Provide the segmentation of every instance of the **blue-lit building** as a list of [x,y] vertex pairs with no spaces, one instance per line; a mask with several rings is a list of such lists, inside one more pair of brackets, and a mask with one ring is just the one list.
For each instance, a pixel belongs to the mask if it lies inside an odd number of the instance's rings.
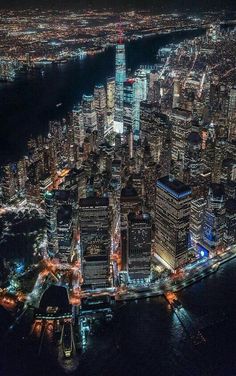
[[82,101],[83,121],[85,130],[93,131],[97,129],[97,116],[95,107],[95,103],[94,96],[92,95],[83,95],[82,100]]
[[224,189],[223,185],[219,184],[212,184],[209,189],[208,197],[207,202],[207,206],[204,217],[203,224],[203,242],[209,249],[213,254],[223,246],[223,239],[226,225],[225,218],[225,198]]
[[126,65],[125,50],[125,46],[122,40],[122,38],[121,37],[116,47],[115,72],[115,106],[114,123],[114,127],[115,131],[119,133],[123,133],[123,103],[124,91],[124,87],[123,85],[126,78]]
[[135,134],[137,133],[135,129],[136,121],[136,113],[137,109],[136,102],[136,97],[135,93],[136,89],[136,81],[133,79],[127,79],[124,83],[124,99],[123,126],[123,133],[126,138],[131,131]]
[[191,199],[191,189],[179,180],[177,180],[170,176],[165,176],[158,180],[156,186],[156,200],[155,223],[155,233],[156,253],[167,266],[174,270],[187,262],[188,244],[190,219]]

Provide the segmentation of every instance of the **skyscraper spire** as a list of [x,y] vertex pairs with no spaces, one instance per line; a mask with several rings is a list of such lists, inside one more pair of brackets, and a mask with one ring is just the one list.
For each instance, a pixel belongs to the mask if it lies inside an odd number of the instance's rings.
[[123,31],[121,21],[121,17],[119,21],[118,32],[118,44],[123,44]]

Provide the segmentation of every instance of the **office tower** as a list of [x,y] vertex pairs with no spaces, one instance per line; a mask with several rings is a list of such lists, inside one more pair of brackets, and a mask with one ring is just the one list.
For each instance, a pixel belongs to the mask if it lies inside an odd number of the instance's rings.
[[58,252],[56,256],[62,263],[66,263],[71,260],[72,243],[73,237],[73,224],[72,205],[62,205],[58,207],[57,216],[57,234],[58,248]]
[[45,175],[40,179],[39,183],[40,197],[42,200],[43,202],[45,193],[53,187],[53,183],[52,179],[50,175]]
[[156,126],[155,125],[156,113],[157,111],[155,103],[151,103],[147,101],[142,101],[140,104],[140,134],[141,142],[145,142],[144,141],[146,138],[149,142],[148,136],[149,138],[150,129],[151,129]]
[[202,141],[200,135],[196,132],[191,132],[187,138],[187,142],[186,147],[184,161],[184,168],[187,174],[187,179],[184,181],[192,186],[192,193],[196,192],[196,195],[200,184],[200,175],[202,170],[201,151],[201,145]]
[[227,182],[226,182],[224,186],[225,190],[225,194],[226,198],[231,199],[229,198],[236,199],[236,181],[229,181]]
[[120,218],[121,240],[122,262],[122,266],[126,271],[127,267],[127,239],[128,233],[127,235],[128,227],[128,214],[132,212],[137,212],[141,210],[142,201],[141,200],[138,196],[137,191],[131,186],[127,186],[121,190],[120,203]]
[[128,216],[128,263],[127,261],[128,269],[128,274],[131,281],[141,281],[150,279],[151,265],[151,219],[149,214],[139,212],[141,213],[130,213]]
[[156,107],[160,100],[160,83],[158,80],[158,73],[155,71],[151,71],[148,76],[148,89],[147,98],[148,102],[155,103]]
[[136,117],[137,105],[135,93],[136,87],[136,81],[133,79],[127,79],[124,83],[124,99],[123,116],[124,114],[123,121],[123,130],[124,136],[126,139],[126,141],[128,141],[127,137],[130,132],[133,131],[135,137],[137,138],[140,130],[135,128],[136,124]]
[[143,69],[139,69],[135,71],[136,89],[136,97],[139,102],[148,100],[147,99],[148,89],[147,74],[145,70]]
[[97,129],[97,117],[95,108],[94,97],[91,95],[83,95],[82,100],[82,109],[83,113],[84,125],[85,130],[93,131]]
[[51,257],[56,257],[62,262],[68,262],[70,258],[71,250],[72,252],[73,228],[72,224],[73,218],[72,212],[73,204],[73,197],[71,197],[70,191],[62,190],[53,190],[46,192],[44,197],[45,203],[46,218],[46,222],[48,245],[48,252]]
[[143,199],[144,193],[143,176],[143,174],[141,173],[132,173],[129,179],[129,184],[133,186],[133,187],[137,192],[138,196]]
[[144,197],[145,207],[148,208],[150,214],[152,218],[153,219],[155,215],[155,205],[152,204],[155,202],[156,192],[156,186],[155,188],[156,181],[158,177],[158,171],[157,164],[151,160],[149,159],[150,160],[145,160],[144,169],[143,180],[144,178]]
[[236,157],[235,159],[231,158],[227,158],[222,161],[221,175],[220,182],[224,184],[227,184],[228,181],[236,181]]
[[228,113],[228,117],[232,118],[236,118],[236,87],[232,87],[230,90],[229,98]]
[[191,188],[170,176],[165,176],[157,181],[156,188],[156,203],[155,226],[155,232],[156,253],[160,256],[164,263],[168,265],[171,269],[175,269],[187,262],[189,229],[190,221],[191,197]]
[[134,137],[133,130],[131,129],[128,134],[127,136],[128,140],[129,157],[131,159],[132,159],[134,155],[133,156],[134,148]]
[[216,183],[220,183],[221,176],[222,172],[222,163],[226,156],[226,149],[227,145],[225,141],[223,140],[216,140],[214,153],[214,157],[212,169],[212,182]]
[[207,204],[204,217],[203,226],[203,243],[211,254],[215,255],[214,254],[221,250],[223,243],[223,237],[225,229],[225,198],[224,189],[223,185],[219,184],[212,184],[209,189],[207,200]]
[[21,191],[21,193],[25,190],[25,186],[27,179],[27,167],[26,158],[24,157],[18,161],[17,166],[17,185],[20,193]]
[[80,239],[80,243],[82,259],[82,267],[83,283],[84,287],[89,288],[105,287],[109,285],[110,252],[111,250],[111,224],[109,210],[109,202],[108,198],[101,198],[90,197],[79,200],[79,219]]
[[190,112],[184,110],[174,109],[170,116],[170,122],[172,126],[172,151],[173,168],[173,172],[175,176],[182,180],[183,178],[184,160],[187,143],[187,139],[191,131],[192,123],[192,116]]
[[173,92],[173,97],[172,108],[178,108],[180,107],[181,95],[181,84],[179,79],[174,79]]
[[192,200],[191,205],[190,227],[190,234],[191,246],[195,248],[194,249],[198,250],[198,245],[201,240],[202,236],[203,226],[203,222],[206,204],[206,202],[205,198],[197,198],[199,199]]
[[11,164],[7,164],[2,167],[2,178],[1,185],[3,201],[5,203],[7,203],[15,198],[16,198],[17,192],[16,172],[16,167],[15,165],[10,163]]
[[[171,150],[169,141],[170,139],[170,126],[168,118],[165,114],[159,113],[156,108],[155,104],[145,101],[141,103],[140,111],[141,109],[140,118],[140,131],[142,144],[146,140],[150,148],[150,152],[154,162],[158,162],[162,161],[163,168],[166,162],[170,163],[170,155],[166,152]],[[168,169],[167,165],[164,170]]]
[[74,168],[69,171],[65,177],[63,182],[60,184],[60,188],[66,190],[70,191],[72,196],[73,196],[75,204],[75,207],[77,207],[80,198],[85,198],[86,196],[86,188],[87,178],[86,173],[84,168],[80,168],[78,169]]
[[236,117],[229,120],[228,136],[228,140],[231,142],[236,142]]
[[114,126],[114,130],[118,133],[123,133],[123,103],[124,91],[123,84],[126,78],[126,65],[125,50],[125,46],[123,42],[122,36],[120,36],[119,40],[116,46],[115,70],[115,105]]
[[236,200],[234,199],[231,199],[227,200],[225,205],[226,211],[225,219],[226,225],[224,236],[224,243],[226,247],[230,246],[235,245],[236,241]]
[[121,146],[121,136],[120,134],[116,134],[115,137],[115,151],[118,152],[120,150]]
[[75,106],[72,111],[72,120],[71,118],[74,135],[74,144],[81,147],[84,141],[85,133],[84,129],[84,125],[83,112],[81,106]]
[[107,103],[106,93],[104,85],[96,85],[94,91],[94,98],[95,108],[97,115],[97,122],[98,140],[99,144],[103,142],[104,141],[104,137],[107,133],[107,106],[106,101]]
[[108,78],[107,81],[107,120],[108,124],[109,132],[114,130],[114,120],[115,102],[115,78]]

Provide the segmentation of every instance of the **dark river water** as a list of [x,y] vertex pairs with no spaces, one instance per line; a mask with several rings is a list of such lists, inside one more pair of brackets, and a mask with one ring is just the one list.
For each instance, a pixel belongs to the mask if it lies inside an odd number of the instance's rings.
[[[4,84],[0,84],[0,162],[8,159],[13,160],[24,153],[26,146],[26,142],[31,135],[37,135],[47,132],[49,120],[64,115],[69,111],[80,101],[83,94],[92,93],[96,83],[105,83],[108,77],[114,76],[114,63],[115,59],[114,48],[109,48],[105,52],[95,56],[91,56],[87,57],[83,60],[72,61],[66,64],[57,66],[55,65],[46,66],[44,76],[39,72],[32,74],[28,77],[22,76],[18,77],[14,83]],[[156,54],[159,48],[171,42],[177,42],[187,38],[191,38],[200,34],[204,31],[189,31],[176,33],[169,35],[153,37],[132,42],[126,45],[127,59],[127,68],[133,70],[141,64],[151,64],[156,63]],[[56,107],[57,103],[62,103],[61,107]]]
[[[184,312],[190,317],[196,328],[200,329],[206,341],[196,347],[183,328],[186,322],[180,323],[175,314],[170,308],[163,297],[122,303],[116,307],[114,318],[111,322],[101,325],[89,339],[88,348],[79,358],[79,367],[74,371],[69,373],[61,368],[53,357],[49,353],[38,359],[36,348],[31,344],[18,340],[11,341],[1,349],[0,374],[4,376],[64,376],[68,374],[75,376],[166,376],[230,376],[236,375],[236,282],[236,260],[233,260],[220,268],[217,272],[177,294],[182,304]],[[69,364],[66,369],[70,368]]]

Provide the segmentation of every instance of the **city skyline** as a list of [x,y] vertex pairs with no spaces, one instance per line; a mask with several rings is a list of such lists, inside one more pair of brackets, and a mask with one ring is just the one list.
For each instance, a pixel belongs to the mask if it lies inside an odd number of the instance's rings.
[[2,39],[0,69],[3,154],[9,155],[0,163],[0,315],[2,340],[0,372],[5,376],[64,375],[98,376],[103,375],[174,375],[211,376],[234,375],[236,368],[234,334],[236,330],[235,318],[236,202],[236,14],[216,11],[209,2],[210,10],[197,15],[193,10],[189,13],[154,13],[149,2],[145,11],[139,9],[137,2],[132,2],[136,12],[107,9],[77,11],[44,9],[1,10],[0,33]]

